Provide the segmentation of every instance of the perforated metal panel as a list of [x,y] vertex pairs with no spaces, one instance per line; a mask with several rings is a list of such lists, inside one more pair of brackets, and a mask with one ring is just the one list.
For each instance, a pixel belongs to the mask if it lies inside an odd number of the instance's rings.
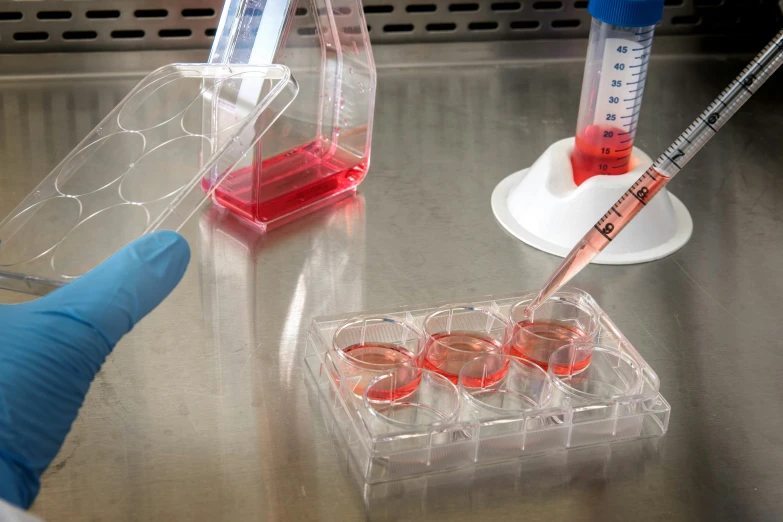
[[[0,0],[0,52],[34,52],[141,49],[202,48],[211,46],[223,0],[54,0],[18,1]],[[366,0],[365,13],[373,43],[473,41],[584,37],[588,35],[590,17],[586,0]],[[703,33],[736,35],[762,32],[780,24],[780,10],[777,0],[666,0],[665,16],[658,29],[658,34],[682,34]],[[316,37],[308,15],[309,0],[301,0],[292,31],[300,37]]]
[[211,0],[163,1],[157,0],[82,0],[0,1],[0,52],[70,51],[136,49],[159,49],[209,47],[218,21],[221,1]]

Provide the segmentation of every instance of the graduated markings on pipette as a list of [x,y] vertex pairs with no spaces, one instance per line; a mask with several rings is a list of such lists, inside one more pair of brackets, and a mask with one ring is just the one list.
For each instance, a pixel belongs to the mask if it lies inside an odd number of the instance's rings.
[[667,176],[671,176],[679,172],[710,138],[718,132],[729,118],[750,98],[769,76],[768,68],[781,57],[783,38],[783,32],[763,50],[708,107],[675,141],[653,165],[658,171]]
[[[642,206],[646,205],[645,201],[654,196],[657,192],[665,183],[661,184],[661,175],[651,167],[633,184],[598,222],[593,226],[603,237],[609,241],[613,241],[612,233],[616,231],[616,226],[611,220],[613,214],[622,221],[625,216],[619,211],[628,198],[633,198],[642,204]],[[650,186],[647,186],[645,177],[650,179]],[[657,182],[657,189],[653,184]]]
[[624,217],[620,210],[627,199],[632,196],[643,206],[703,147],[710,138],[716,134],[728,120],[757,90],[780,65],[779,61],[783,52],[783,30],[773,41],[765,47],[735,79],[675,141],[593,227],[608,241],[612,241],[614,233],[620,232],[612,221],[614,215],[622,221]]

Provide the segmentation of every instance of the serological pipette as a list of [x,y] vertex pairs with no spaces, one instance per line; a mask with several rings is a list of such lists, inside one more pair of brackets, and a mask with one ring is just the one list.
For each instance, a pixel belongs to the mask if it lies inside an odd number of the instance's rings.
[[621,197],[585,235],[569,253],[525,311],[529,315],[555,292],[568,282],[596,257],[670,180],[677,174],[752,96],[783,63],[783,31],[780,31],[772,40],[727,87]]

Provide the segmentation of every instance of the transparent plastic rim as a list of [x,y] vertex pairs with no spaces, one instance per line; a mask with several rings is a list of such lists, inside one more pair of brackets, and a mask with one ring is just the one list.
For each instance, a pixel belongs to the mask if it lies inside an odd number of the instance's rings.
[[[51,252],[51,256],[49,260],[49,264],[53,272],[57,274],[64,279],[71,280],[78,278],[85,274],[68,275],[61,271],[63,269],[56,266],[59,258],[57,257],[58,251],[72,233],[85,223],[103,213],[111,211],[116,208],[139,208],[144,211],[147,224],[150,222],[150,211],[142,204],[123,201],[96,211],[81,220],[74,226],[70,230],[55,246]],[[143,237],[143,233],[137,237]]]
[[[573,343],[561,347],[554,351],[549,361],[549,367],[548,372],[551,380],[558,389],[567,395],[594,402],[600,402],[634,395],[641,393],[642,377],[642,368],[635,359],[622,351],[608,346],[597,345],[587,342]],[[609,396],[593,394],[581,391],[566,384],[562,379],[566,377],[570,377],[574,375],[583,375],[584,371],[576,374],[555,374],[553,368],[554,368],[553,361],[558,353],[572,348],[580,350],[588,348],[591,352],[591,358],[596,352],[609,354],[615,356],[629,366],[634,370],[634,378],[632,382],[628,384],[628,392],[618,394]]]
[[123,190],[129,175],[133,173],[133,169],[150,155],[156,153],[164,147],[170,147],[170,144],[185,139],[195,138],[207,141],[211,149],[214,143],[212,139],[205,135],[189,134],[177,137],[162,143],[147,151],[137,159],[136,163],[120,176],[121,181],[118,186],[118,195],[125,203],[145,205],[158,202],[167,199],[183,190],[192,180],[188,180],[178,187],[161,196],[149,200],[141,201],[130,199],[124,192],[130,191],[127,187]]
[[[54,187],[58,194],[68,197],[73,197],[77,198],[87,196],[99,191],[115,183],[123,178],[129,169],[127,169],[108,182],[97,188],[78,194],[73,194],[65,192],[63,187],[68,181],[90,158],[89,156],[78,165],[71,166],[71,164],[80,154],[85,153],[90,148],[96,145],[105,146],[106,143],[120,136],[125,136],[134,135],[141,139],[141,151],[135,158],[134,163],[144,156],[146,151],[146,139],[143,133],[137,131],[121,130],[102,137],[94,141],[83,147],[77,149],[56,168],[57,174],[53,181]],[[69,174],[66,178],[61,180],[65,173]]]
[[138,129],[127,128],[126,124],[122,121],[123,117],[130,118],[135,112],[128,114],[122,114],[127,110],[137,110],[158,91],[163,88],[178,80],[187,78],[192,79],[198,79],[202,78],[202,73],[194,69],[179,69],[165,76],[158,78],[151,83],[144,86],[139,90],[133,93],[117,114],[116,123],[122,130],[132,132],[143,132],[158,128],[172,121],[181,116],[192,106],[195,101],[200,100],[204,91],[210,89],[202,87],[191,102],[177,113],[158,123],[149,127]]
[[[196,105],[204,102],[208,94],[214,95],[229,81],[240,78],[244,80],[254,78],[264,80],[268,80],[266,71],[248,70],[249,71],[238,72],[222,78],[207,88],[202,90],[197,98],[192,101],[178,116],[181,116],[180,121],[180,127],[187,135],[204,136],[211,140],[218,134],[223,134],[236,128],[248,122],[253,115],[253,110],[249,111],[246,115],[225,127],[214,130],[208,133],[191,131],[186,128],[184,116]],[[257,105],[264,102],[260,100]]]
[[[474,311],[483,313],[497,321],[502,325],[503,332],[502,349],[506,350],[508,343],[508,329],[510,325],[509,320],[500,314],[490,309],[482,307],[478,307],[467,304],[452,304],[442,306],[427,315],[424,319],[423,324],[423,328],[427,341],[427,347],[431,344],[430,340],[436,335],[445,332],[441,331],[432,332],[428,327],[429,322],[438,315],[456,310],[461,311]],[[454,348],[449,346],[447,350],[464,353],[477,353],[471,351]],[[443,344],[438,341],[433,340],[439,344]],[[481,356],[480,352],[477,356]]]
[[[405,321],[382,315],[369,315],[367,316],[358,316],[348,320],[337,328],[332,338],[332,349],[340,359],[349,364],[373,371],[372,368],[376,367],[378,371],[414,365],[417,366],[416,361],[421,357],[423,350],[422,334],[415,326]],[[386,322],[399,325],[409,330],[417,340],[416,344],[417,349],[412,360],[396,364],[386,364],[370,363],[359,360],[352,356],[347,354],[340,348],[336,345],[336,340],[342,331],[346,329],[369,321]]]
[[[593,299],[588,293],[576,288],[565,287],[553,294],[547,301],[556,300],[570,304],[589,314],[591,319],[589,331],[585,332],[585,341],[593,341],[597,335],[600,328],[601,321],[601,317]],[[511,329],[518,323],[514,320],[515,312],[521,306],[525,306],[529,303],[537,296],[537,292],[527,294],[513,304],[510,308],[507,321]],[[527,332],[528,335],[549,341],[550,339],[531,332]]]
[[[456,386],[447,378],[435,372],[427,370],[422,370],[422,382],[427,375],[446,385],[453,397],[454,406],[451,411],[446,414],[429,405],[415,402],[409,401],[410,395],[396,400],[381,401],[368,398],[369,391],[375,384],[384,379],[393,377],[392,372],[374,377],[365,388],[362,394],[362,400],[365,408],[375,417],[381,421],[398,427],[410,429],[428,429],[454,422],[458,416],[461,408],[460,393]],[[376,409],[382,405],[396,406],[409,406],[428,410],[437,414],[441,419],[430,423],[414,424],[398,421],[387,416]]]
[[[548,406],[551,401],[553,386],[552,379],[548,372],[533,362],[515,356],[496,354],[488,354],[477,357],[465,364],[459,374],[459,391],[466,401],[472,405],[495,413],[508,415],[511,414],[526,413],[536,410],[540,410]],[[508,366],[506,374],[501,380],[507,379],[512,363],[517,363],[530,368],[536,373],[540,372],[548,386],[544,400],[537,402],[529,409],[499,408],[488,404],[476,398],[471,392],[478,390],[487,389],[480,387],[469,387],[464,385],[463,380],[463,372],[468,364],[474,363],[478,360],[491,358],[492,357],[504,357],[509,362],[505,363]]]
[[[32,254],[20,261],[16,260],[12,263],[0,262],[0,267],[10,267],[34,261],[51,252],[56,249],[59,245],[83,220],[81,219],[84,208],[82,203],[79,197],[60,194],[59,194],[32,203],[26,207],[5,219],[0,224],[0,233],[3,233],[5,228],[21,215],[34,209],[42,207],[51,201],[62,199],[63,200],[75,201],[78,205],[78,214],[74,223],[70,225],[64,235],[42,251],[36,254]],[[3,244],[6,244],[22,229],[29,219],[28,217],[23,224],[19,225],[17,230],[8,237],[3,239]]]

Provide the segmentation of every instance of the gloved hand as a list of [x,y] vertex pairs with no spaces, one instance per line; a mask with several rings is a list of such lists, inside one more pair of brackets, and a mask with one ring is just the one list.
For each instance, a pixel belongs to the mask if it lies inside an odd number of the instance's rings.
[[119,339],[168,295],[182,278],[190,257],[189,247],[184,239],[174,232],[161,231],[143,237],[125,247],[89,273],[44,297],[28,303],[15,305],[0,305],[0,498],[23,508],[29,507],[40,489],[40,477],[58,452],[77,415],[93,378]]

